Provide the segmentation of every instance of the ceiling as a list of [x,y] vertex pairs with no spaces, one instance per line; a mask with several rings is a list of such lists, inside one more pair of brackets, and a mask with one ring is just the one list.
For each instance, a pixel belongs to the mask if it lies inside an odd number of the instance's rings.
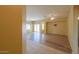
[[63,18],[68,16],[70,8],[70,6],[66,5],[28,5],[27,8],[27,14],[26,12],[27,16],[27,20],[29,21],[36,20],[41,20],[52,17],[57,18]]

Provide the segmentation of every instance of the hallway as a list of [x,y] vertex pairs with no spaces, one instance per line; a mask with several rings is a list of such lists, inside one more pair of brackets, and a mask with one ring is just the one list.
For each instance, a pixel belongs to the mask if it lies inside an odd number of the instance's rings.
[[38,53],[42,53],[40,54],[47,53],[45,54],[50,53],[54,53],[52,54],[57,53],[55,54],[59,53],[61,54],[64,53],[71,53],[71,49],[69,39],[69,26],[68,22],[70,18],[67,17],[69,17],[70,7],[71,6],[66,6],[62,5],[64,6],[27,6],[27,16],[25,24],[25,44],[26,46],[25,53],[34,53],[32,54]]
[[54,53],[58,54],[57,53],[63,54],[61,53],[71,53],[71,51],[69,43],[67,39],[67,37],[61,35],[51,34],[47,34],[35,32],[33,33],[26,33],[25,36],[25,40],[27,45],[26,48],[26,52],[24,53],[34,53],[32,54],[36,53],[40,54],[39,53],[43,54],[47,53],[51,53],[56,54]]

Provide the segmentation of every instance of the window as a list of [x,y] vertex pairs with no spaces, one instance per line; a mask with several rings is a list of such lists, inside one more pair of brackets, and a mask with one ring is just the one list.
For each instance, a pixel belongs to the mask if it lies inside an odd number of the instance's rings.
[[40,32],[40,24],[34,24],[34,31],[36,32]]
[[26,30],[31,30],[31,25],[30,24],[26,24]]

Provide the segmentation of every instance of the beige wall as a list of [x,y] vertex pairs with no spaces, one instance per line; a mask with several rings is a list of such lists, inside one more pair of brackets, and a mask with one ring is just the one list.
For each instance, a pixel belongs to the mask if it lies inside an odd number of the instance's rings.
[[0,6],[0,53],[22,53],[22,17],[23,13],[22,15],[23,12],[23,8],[25,7],[21,6]]
[[78,28],[77,25],[78,25],[77,18],[74,16],[76,16],[75,11],[76,11],[74,7],[72,6],[71,5],[70,13],[68,19],[68,36],[72,50],[72,53],[78,53],[78,39],[77,35],[78,31],[77,33]]
[[[48,22],[46,24],[46,32],[48,33],[57,34],[64,35],[68,35],[68,29],[67,22],[67,18],[63,18],[61,19],[56,19],[56,21],[52,20],[54,21]],[[56,26],[54,25],[57,24]]]
[[46,22],[42,21],[41,24],[44,24],[44,30],[41,31],[44,33],[46,33]]

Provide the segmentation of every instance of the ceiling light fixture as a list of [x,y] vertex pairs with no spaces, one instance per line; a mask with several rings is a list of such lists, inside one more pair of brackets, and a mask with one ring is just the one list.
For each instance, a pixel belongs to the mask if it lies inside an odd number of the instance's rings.
[[77,18],[79,21],[79,16]]
[[50,20],[54,20],[56,18],[52,17],[51,16]]

